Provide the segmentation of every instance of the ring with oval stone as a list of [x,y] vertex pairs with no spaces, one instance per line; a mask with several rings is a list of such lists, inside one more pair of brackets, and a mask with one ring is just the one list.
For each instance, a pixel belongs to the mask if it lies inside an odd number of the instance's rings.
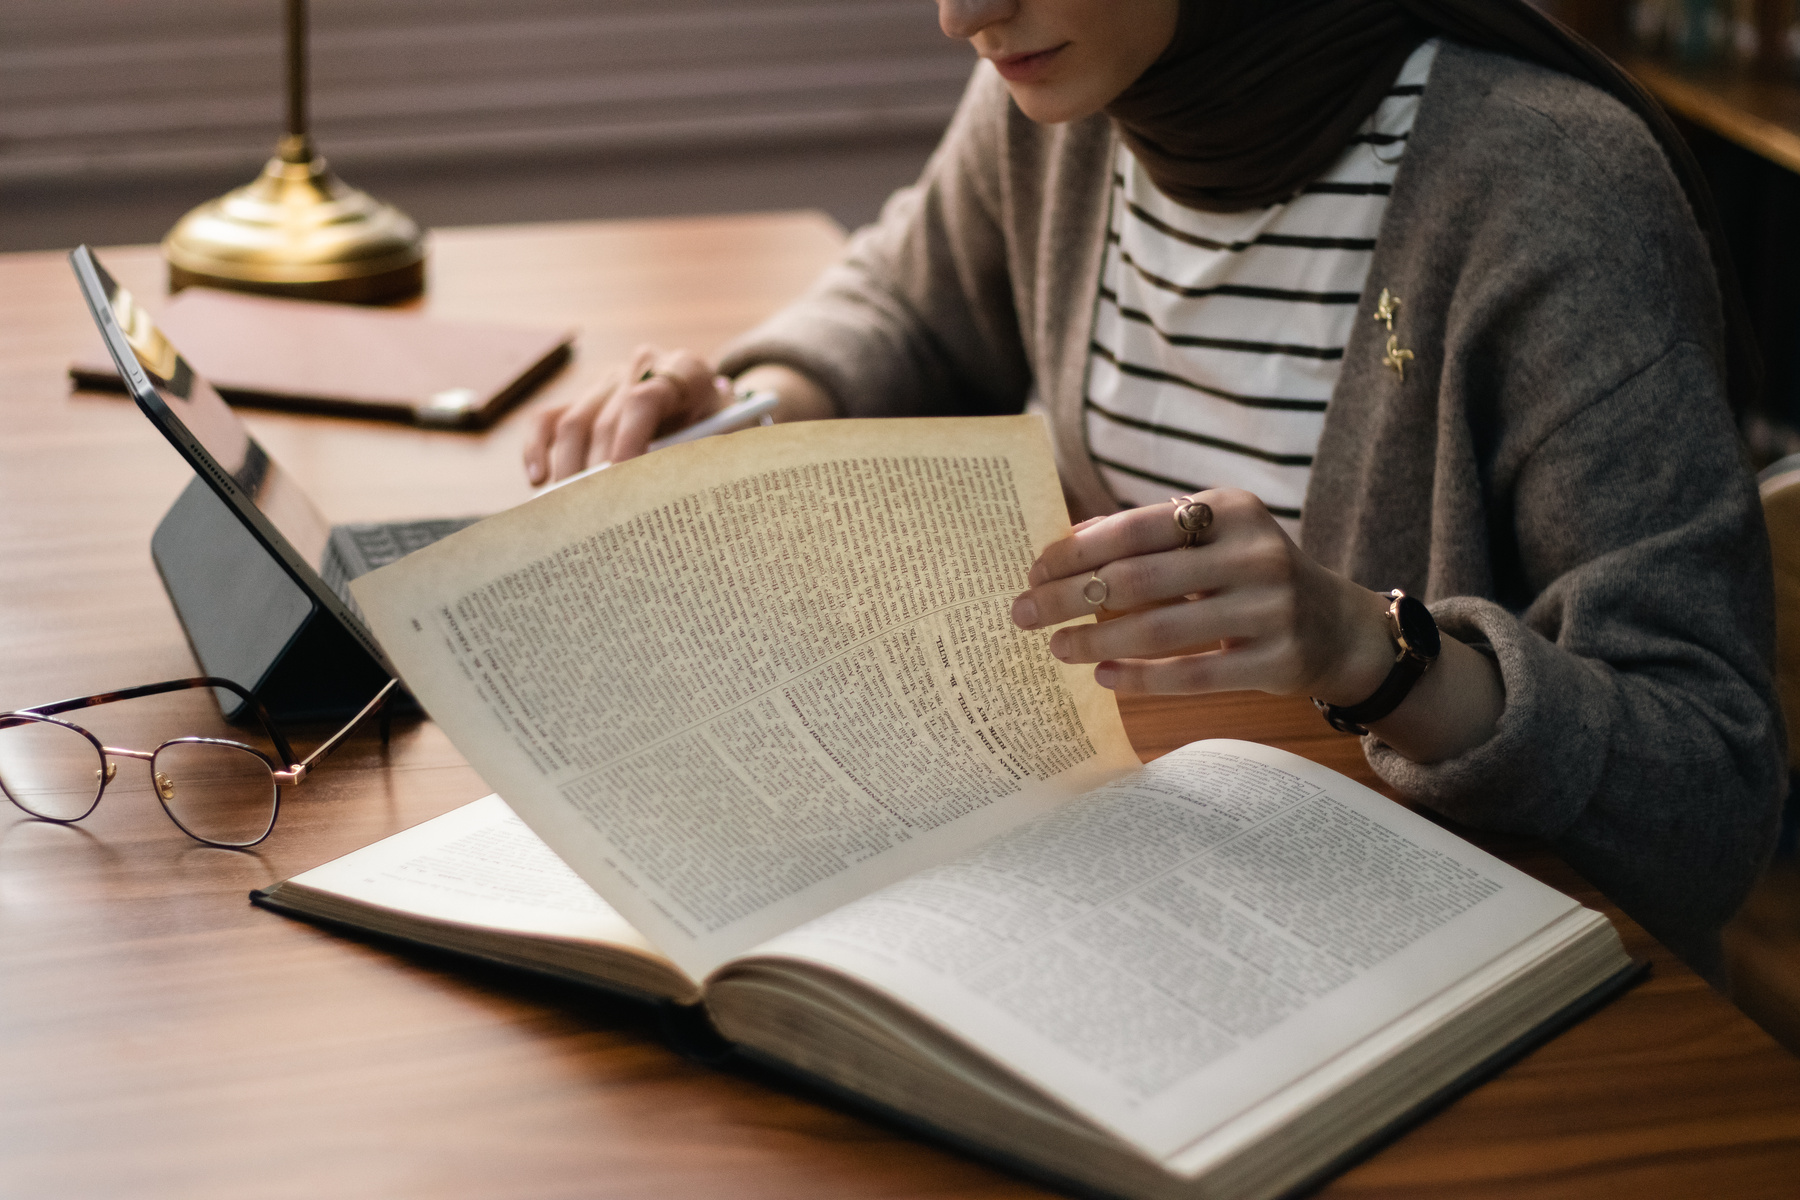
[[1192,548],[1201,545],[1200,533],[1212,524],[1213,512],[1208,504],[1194,500],[1190,497],[1174,497],[1170,500],[1175,506],[1173,517],[1176,528],[1183,538],[1182,546]]

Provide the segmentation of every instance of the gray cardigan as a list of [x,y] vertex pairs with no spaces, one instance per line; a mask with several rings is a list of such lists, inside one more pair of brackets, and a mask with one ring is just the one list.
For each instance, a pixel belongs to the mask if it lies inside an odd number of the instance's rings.
[[[1377,243],[1362,309],[1384,288],[1403,299],[1394,330],[1414,355],[1402,380],[1383,363],[1387,328],[1358,320],[1325,422],[1304,507],[1302,547],[1322,563],[1373,589],[1402,587],[1427,599],[1444,631],[1491,653],[1504,679],[1507,703],[1496,735],[1456,760],[1422,767],[1370,737],[1364,747],[1375,770],[1401,793],[1471,825],[1538,836],[1704,974],[1719,977],[1718,930],[1739,904],[1770,847],[1786,771],[1772,680],[1772,600],[1766,534],[1723,397],[1721,309],[1706,249],[1665,157],[1640,120],[1604,93],[1548,70],[1446,41],[1434,68]],[[727,349],[723,370],[784,361],[822,381],[847,416],[1046,411],[1076,516],[1117,508],[1089,460],[1083,432],[1083,396],[1116,141],[1103,116],[1049,128],[1023,118],[990,68],[981,67],[919,184],[898,194],[806,296]]]

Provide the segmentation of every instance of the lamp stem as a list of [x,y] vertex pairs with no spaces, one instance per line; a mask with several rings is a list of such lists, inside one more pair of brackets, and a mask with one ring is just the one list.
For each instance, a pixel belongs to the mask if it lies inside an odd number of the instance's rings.
[[424,233],[405,213],[339,181],[315,150],[309,133],[308,6],[305,0],[285,0],[287,129],[274,156],[252,182],[190,210],[162,242],[172,292],[194,284],[322,301],[384,303],[416,295],[423,289],[426,251]]
[[313,156],[309,133],[308,74],[308,9],[306,0],[286,0],[287,82],[287,135],[282,142],[279,156],[285,161],[302,163],[310,161]]

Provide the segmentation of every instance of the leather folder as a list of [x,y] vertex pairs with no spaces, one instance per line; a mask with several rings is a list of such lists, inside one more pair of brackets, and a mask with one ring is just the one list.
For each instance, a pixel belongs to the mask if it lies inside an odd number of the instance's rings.
[[[229,403],[398,420],[439,427],[482,428],[559,370],[570,358],[574,332],[448,320],[415,312],[256,296],[190,287],[166,301],[157,324]],[[69,373],[77,387],[124,391],[123,382],[98,341],[92,352],[70,366]]]

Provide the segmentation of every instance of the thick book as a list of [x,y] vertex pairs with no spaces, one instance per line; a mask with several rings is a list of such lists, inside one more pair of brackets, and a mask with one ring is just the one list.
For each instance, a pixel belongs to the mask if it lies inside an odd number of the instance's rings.
[[747,431],[635,460],[493,518],[351,585],[411,690],[498,794],[273,887],[258,897],[269,906],[683,1005],[699,1006],[737,1050],[1035,1173],[1089,1191],[1127,1197],[1273,1197],[1310,1183],[1619,986],[1633,968],[1609,922],[1405,808],[1309,760],[1246,742],[1202,741],[1140,767],[1108,693],[1048,653],[1047,632],[1013,628],[1008,607],[1037,551],[1069,528],[1046,436],[1034,417],[830,423]]
[[[406,421],[423,425],[456,428],[483,428],[559,370],[571,357],[573,330],[520,327],[438,318],[417,312],[239,294],[206,288],[188,288],[170,298],[156,319],[160,328],[230,403]],[[124,391],[115,366],[98,344],[93,354],[73,362],[68,371],[76,386]]]

